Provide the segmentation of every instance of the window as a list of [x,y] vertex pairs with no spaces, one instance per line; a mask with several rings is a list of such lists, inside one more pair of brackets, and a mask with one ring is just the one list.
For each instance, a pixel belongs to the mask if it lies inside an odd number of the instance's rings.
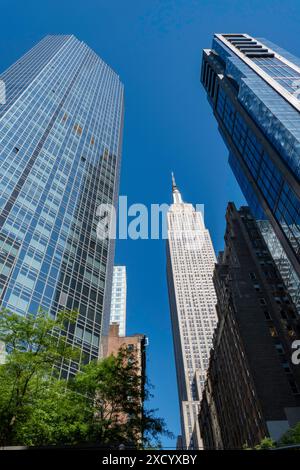
[[74,127],[74,131],[79,135],[83,134],[82,133],[82,128],[79,124],[75,124]]
[[272,318],[268,310],[264,310],[264,313],[266,320],[272,320]]
[[281,343],[277,343],[276,345],[275,343],[275,347],[279,355],[280,354],[284,354],[284,349],[282,344]]
[[293,393],[295,394],[299,394],[299,391],[295,382],[293,379],[290,379],[289,382]]
[[295,332],[293,328],[290,326],[287,327],[288,334],[290,337],[294,337],[295,336]]
[[276,337],[278,336],[276,328],[273,326],[272,325],[269,329],[270,333],[272,337]]
[[59,300],[59,304],[62,306],[66,306],[67,304],[67,294],[65,292],[61,292],[60,295]]
[[285,311],[281,310],[280,313],[282,318],[287,320],[288,316],[287,318],[287,313]]
[[16,308],[23,313],[26,313],[29,303],[28,301],[19,297],[19,296],[12,293],[9,298],[8,303],[11,307],[15,309]]
[[92,333],[86,330],[85,332],[84,330],[83,341],[90,344],[91,344],[92,340]]
[[286,362],[282,363],[282,366],[285,372],[287,373],[291,373],[290,365]]
[[84,338],[83,337],[83,328],[79,326],[76,326],[75,331],[75,336],[80,339]]

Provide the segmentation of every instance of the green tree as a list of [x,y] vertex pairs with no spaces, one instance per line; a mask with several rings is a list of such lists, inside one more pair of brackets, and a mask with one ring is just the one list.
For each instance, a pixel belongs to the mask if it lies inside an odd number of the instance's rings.
[[89,424],[90,418],[87,414],[92,411],[86,405],[86,399],[68,388],[65,380],[58,380],[54,378],[49,381],[45,381],[39,390],[39,394],[34,399],[34,405],[26,416],[26,418],[19,422],[15,430],[14,443],[31,446],[36,445],[77,444],[88,441],[89,433]]
[[298,422],[295,426],[289,429],[281,438],[278,444],[280,446],[291,445],[296,444],[300,444],[300,422]]
[[41,311],[35,315],[21,316],[3,309],[0,313],[0,339],[5,345],[8,352],[5,363],[0,368],[0,445],[16,443],[19,427],[23,425],[31,415],[41,397],[54,381],[55,370],[54,365],[64,360],[76,359],[78,353],[66,343],[66,330],[69,323],[74,321],[76,314],[68,312],[60,312],[56,319],[51,319]]
[[0,445],[43,445],[93,443],[104,445],[126,444],[138,447],[159,446],[159,437],[163,434],[171,435],[167,430],[163,420],[155,416],[155,410],[144,410],[144,402],[150,395],[140,375],[134,355],[125,348],[121,349],[118,355],[92,362],[81,368],[74,378],[68,381],[58,379],[54,365],[66,360],[76,360],[79,352],[66,343],[66,332],[69,325],[76,320],[76,313],[61,312],[55,320],[49,318],[43,311],[34,316],[29,314],[26,318],[7,311],[0,311],[0,341],[4,342],[9,353],[4,364],[0,365]]
[[[275,442],[273,439],[265,437],[260,443],[260,444],[254,447],[255,450],[262,450],[278,448],[285,446],[291,445],[298,444],[300,445],[300,422],[298,422],[295,426],[291,428],[282,436],[278,442]],[[244,449],[247,450],[253,450],[245,446]]]
[[254,447],[249,447],[246,443],[243,447],[243,450],[266,450],[276,448],[276,442],[272,439],[268,437],[264,437],[259,444]]
[[74,390],[87,397],[94,411],[87,414],[91,418],[89,440],[105,444],[118,444],[131,445],[142,448],[149,446],[160,446],[159,438],[162,434],[171,435],[167,430],[164,420],[155,416],[155,410],[148,410],[144,408],[144,401],[150,398],[148,387],[144,382],[144,378],[139,373],[139,367],[133,354],[125,348],[121,348],[116,356],[112,355],[100,361],[94,361],[83,368],[82,372],[77,374],[72,385]]
[[276,448],[276,442],[272,439],[268,437],[265,437],[260,443],[259,445],[255,446],[255,450],[265,450],[272,449]]

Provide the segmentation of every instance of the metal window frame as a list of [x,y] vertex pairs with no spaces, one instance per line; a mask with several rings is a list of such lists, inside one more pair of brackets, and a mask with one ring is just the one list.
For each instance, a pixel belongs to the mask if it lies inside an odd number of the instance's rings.
[[[300,101],[282,86],[267,73],[262,69],[248,57],[241,53],[239,49],[234,46],[231,42],[227,40],[223,33],[217,33],[214,37],[218,39],[237,56],[245,63],[254,71],[266,82],[280,95],[300,113]],[[300,74],[300,67],[294,64],[270,48],[268,47],[269,51],[274,54],[274,57]],[[263,47],[267,47],[262,43],[245,33],[245,38],[254,40]]]

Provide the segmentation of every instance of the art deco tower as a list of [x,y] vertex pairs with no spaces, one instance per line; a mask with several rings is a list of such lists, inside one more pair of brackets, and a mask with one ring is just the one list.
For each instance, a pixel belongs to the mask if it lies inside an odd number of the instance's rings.
[[[101,334],[108,332],[110,311],[109,304],[112,278],[114,243],[110,240],[100,240],[97,236],[97,208],[101,203],[115,204],[118,196],[123,112],[123,87],[117,74],[112,70],[84,43],[72,36],[47,36],[0,76],[6,86],[6,103],[0,107],[0,304],[24,316],[29,312],[34,314],[40,306],[50,315],[55,316],[58,310],[65,308],[79,310],[78,322],[68,330],[68,340],[80,348],[86,361],[98,357]],[[74,368],[72,364],[63,368],[64,376],[74,372]]]
[[202,214],[194,209],[192,204],[184,203],[173,176],[172,186],[173,202],[167,214],[168,233],[167,250],[167,274],[175,356],[179,398],[183,447],[193,449],[201,448],[201,444],[198,421],[199,405],[206,377],[213,334],[217,321],[217,317],[215,308],[216,298],[212,279],[215,263],[215,256],[209,233],[205,227]]

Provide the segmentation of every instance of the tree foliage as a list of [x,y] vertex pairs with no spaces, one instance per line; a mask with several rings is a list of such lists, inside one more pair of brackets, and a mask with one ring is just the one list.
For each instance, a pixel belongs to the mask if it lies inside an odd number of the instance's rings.
[[[281,448],[285,446],[300,444],[300,421],[295,426],[291,428],[282,436],[278,442],[275,442],[272,438],[266,437],[257,445],[254,448],[254,450],[266,450],[271,449]],[[253,449],[245,446],[244,449],[247,450],[253,450]]]
[[0,313],[0,339],[5,345],[8,352],[5,363],[0,368],[0,444],[9,442],[14,443],[18,433],[19,426],[30,417],[40,398],[51,385],[54,380],[55,370],[52,366],[62,360],[76,359],[77,351],[73,349],[67,344],[65,335],[68,322],[74,321],[74,313],[61,312],[54,321],[41,311],[35,316],[29,314],[26,318],[3,309]]
[[267,450],[276,448],[276,444],[274,440],[268,437],[266,437],[259,443],[261,444],[256,445],[254,449],[257,450]]
[[300,446],[300,422],[298,422],[295,426],[289,429],[281,438],[279,442],[279,445],[282,446],[288,445],[299,444]]
[[5,310],[0,312],[0,341],[4,342],[8,352],[5,363],[0,366],[0,445],[43,445],[93,443],[110,446],[122,444],[140,447],[159,445],[159,437],[163,434],[169,434],[163,420],[155,416],[155,410],[144,410],[144,400],[150,397],[140,375],[135,357],[125,348],[121,349],[118,354],[98,361],[93,361],[80,369],[73,379],[66,381],[57,377],[55,365],[65,361],[78,359],[79,351],[69,345],[66,340],[66,333],[69,323],[75,321],[76,313],[61,312],[55,320],[51,319],[43,312],[25,318]]
[[132,353],[125,348],[121,348],[118,355],[109,357],[101,361],[94,361],[83,368],[82,372],[78,373],[71,385],[76,392],[87,397],[93,405],[93,412],[89,415],[91,419],[89,426],[91,441],[114,444],[125,443],[139,447],[158,446],[160,434],[172,435],[166,429],[164,421],[155,416],[155,410],[145,410],[144,401],[151,397],[148,389],[143,382],[144,378],[140,375],[137,361]]

